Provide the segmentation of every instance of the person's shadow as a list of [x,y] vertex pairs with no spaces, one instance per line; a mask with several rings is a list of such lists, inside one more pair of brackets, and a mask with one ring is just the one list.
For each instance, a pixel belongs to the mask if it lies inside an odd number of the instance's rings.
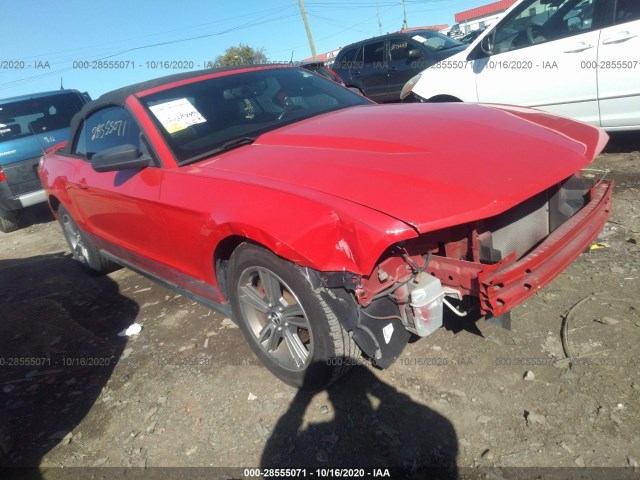
[[41,478],[38,467],[44,455],[57,445],[81,441],[80,434],[75,429],[94,405],[108,381],[127,343],[127,338],[116,335],[136,320],[139,309],[137,303],[121,294],[117,283],[108,276],[88,276],[69,254],[55,253],[24,258],[0,260],[0,478]]
[[[348,468],[389,469],[391,474],[411,478],[457,479],[457,467],[458,441],[453,425],[443,416],[419,403],[380,380],[366,367],[358,365],[345,377],[328,388],[329,401],[320,407],[325,413],[326,421],[304,425],[304,415],[317,393],[301,390],[297,392],[288,410],[279,420],[264,448],[260,466],[264,468]],[[312,365],[308,370],[307,378],[312,377],[314,369]]]

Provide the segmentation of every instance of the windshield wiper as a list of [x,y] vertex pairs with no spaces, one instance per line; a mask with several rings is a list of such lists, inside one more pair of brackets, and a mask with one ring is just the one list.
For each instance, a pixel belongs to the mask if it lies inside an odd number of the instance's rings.
[[205,156],[209,156],[228,151],[236,148],[242,146],[251,144],[255,141],[256,137],[245,136],[233,139],[225,142],[219,146],[203,154],[198,156],[197,158],[201,158]]
[[254,137],[244,136],[246,137],[241,137],[228,141],[217,147],[213,151],[213,153],[217,153],[227,151],[244,145],[248,145],[253,143],[256,138]]
[[186,165],[217,154],[231,150],[238,147],[251,144],[255,141],[257,137],[252,137],[246,136],[230,140],[224,143],[219,146],[190,158],[187,160],[180,163],[182,165]]

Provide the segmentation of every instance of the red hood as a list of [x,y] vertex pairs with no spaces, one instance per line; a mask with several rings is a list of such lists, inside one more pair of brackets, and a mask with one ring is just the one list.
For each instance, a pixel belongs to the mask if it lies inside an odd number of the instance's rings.
[[273,185],[285,183],[288,189],[310,189],[346,199],[379,211],[403,221],[424,232],[496,215],[549,187],[588,165],[604,146],[608,137],[601,129],[532,109],[505,106],[466,104],[405,104],[388,106],[376,105],[350,108],[302,121],[262,135],[255,143],[201,163],[198,167],[210,167],[263,178]]

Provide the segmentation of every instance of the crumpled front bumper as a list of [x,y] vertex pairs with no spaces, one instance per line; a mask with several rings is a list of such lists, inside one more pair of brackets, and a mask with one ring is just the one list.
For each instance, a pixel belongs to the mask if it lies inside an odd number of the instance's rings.
[[517,261],[513,253],[501,261],[478,273],[480,307],[483,314],[491,313],[495,318],[504,314],[534,294],[557,276],[589,246],[603,228],[611,212],[612,203],[611,199],[614,186],[613,182],[602,181],[591,189],[589,202],[578,212],[553,232],[531,252]]

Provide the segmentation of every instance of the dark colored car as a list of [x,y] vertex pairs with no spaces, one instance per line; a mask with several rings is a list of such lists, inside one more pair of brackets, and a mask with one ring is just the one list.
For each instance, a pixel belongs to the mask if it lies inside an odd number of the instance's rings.
[[344,83],[338,74],[330,68],[326,66],[324,62],[320,61],[311,61],[302,63],[299,66],[305,69],[313,72],[323,76],[339,84],[344,86]]
[[426,68],[463,50],[466,46],[440,33],[429,30],[414,31],[390,34],[373,38],[350,45],[342,49],[336,58],[333,68],[342,79],[347,87],[358,90],[369,98],[377,102],[392,102],[400,100],[400,92],[407,81]]
[[595,239],[610,214],[613,183],[580,178],[581,172],[605,146],[608,136],[600,129],[536,110],[497,105],[451,104],[412,104],[380,105],[305,69],[279,66],[255,66],[243,68],[184,73],[113,91],[86,105],[73,121],[68,145],[43,157],[40,173],[51,209],[59,220],[74,257],[92,272],[107,272],[122,264],[235,319],[258,358],[279,378],[295,387],[322,388],[359,362],[361,351],[379,368],[395,362],[412,335],[426,337],[443,325],[445,310],[466,318],[471,326],[479,314],[501,318],[561,273]]
[[479,30],[474,30],[468,33],[462,37],[459,41],[464,44],[468,45],[472,43],[485,29],[477,29]]
[[81,93],[75,90],[54,91],[9,98],[0,100],[0,231],[7,233],[17,229],[19,213],[23,208],[45,201],[45,195],[36,170],[40,158],[45,150],[67,140],[71,119],[82,107],[90,99],[86,93]]

